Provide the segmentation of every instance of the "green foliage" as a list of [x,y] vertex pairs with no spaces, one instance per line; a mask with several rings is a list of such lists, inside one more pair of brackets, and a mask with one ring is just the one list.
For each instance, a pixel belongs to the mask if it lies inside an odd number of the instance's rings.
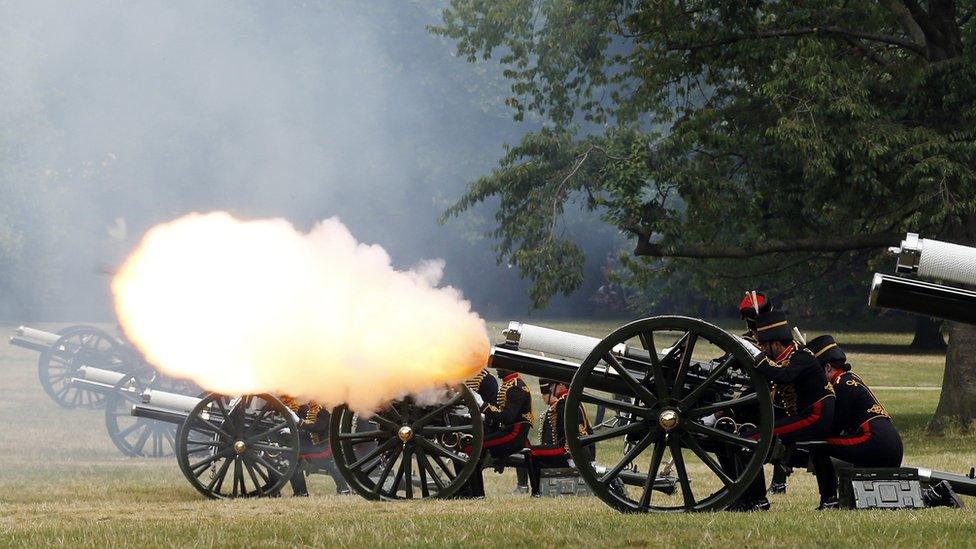
[[[498,169],[476,181],[445,216],[455,216],[481,202],[498,200],[496,236],[500,260],[513,263],[535,283],[531,294],[538,307],[555,291],[569,292],[581,278],[580,249],[556,232],[564,206],[575,200],[638,241],[663,246],[665,256],[681,256],[688,247],[746,247],[772,240],[790,241],[815,236],[831,241],[857,235],[918,231],[926,236],[976,241],[976,49],[976,21],[963,9],[929,14],[943,37],[920,43],[912,28],[883,2],[719,0],[620,2],[453,0],[435,32],[456,40],[458,53],[472,60],[499,55],[511,84],[510,103],[518,120],[530,112],[545,121],[545,129],[529,133],[501,159]],[[879,260],[877,249],[769,254],[742,259],[622,258],[619,276],[637,288],[659,288],[663,294],[694,288],[710,298],[728,300],[728,294],[757,286],[773,290],[800,308],[813,303],[841,311],[862,300],[865,271]],[[643,309],[661,301],[644,298]],[[654,283],[663,277],[677,283]]]

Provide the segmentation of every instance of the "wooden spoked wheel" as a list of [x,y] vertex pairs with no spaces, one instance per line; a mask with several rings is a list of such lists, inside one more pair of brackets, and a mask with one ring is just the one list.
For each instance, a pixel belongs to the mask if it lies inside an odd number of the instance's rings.
[[[662,316],[639,320],[618,329],[601,341],[583,362],[572,380],[567,402],[566,427],[568,446],[580,474],[596,495],[612,507],[625,512],[675,512],[721,510],[739,497],[756,477],[767,456],[773,440],[773,414],[768,384],[755,368],[758,352],[736,337],[702,320],[677,316]],[[600,404],[619,417],[615,425],[592,434],[579,433],[580,415]],[[655,480],[665,471],[674,474],[679,488],[673,496],[654,494]],[[595,450],[596,461],[590,461]]]
[[61,336],[55,344],[41,353],[38,362],[38,376],[43,389],[59,406],[66,408],[97,408],[104,404],[105,396],[100,393],[76,387],[70,382],[80,367],[89,366],[121,372],[127,371],[129,367],[125,359],[125,351],[117,339],[100,329],[90,326],[73,326],[59,332]]
[[180,427],[177,434],[177,459],[184,475],[195,489],[212,499],[271,496],[278,494],[296,470],[299,460],[299,435],[293,414],[275,397],[269,394],[249,395],[234,397],[209,392],[194,408]]
[[370,500],[394,499],[448,498],[457,493],[477,467],[483,444],[483,427],[479,408],[471,391],[462,385],[446,388],[439,404],[427,405],[418,403],[412,398],[396,401],[371,416],[361,418],[344,405],[332,411],[330,442],[337,467],[353,491]]
[[175,454],[177,425],[173,423],[132,416],[131,411],[132,405],[141,404],[141,397],[144,389],[150,389],[188,395],[198,393],[197,388],[190,382],[175,380],[162,376],[151,370],[146,370],[139,373],[128,374],[120,380],[106,397],[105,406],[105,423],[109,437],[122,454],[131,457],[168,457]]

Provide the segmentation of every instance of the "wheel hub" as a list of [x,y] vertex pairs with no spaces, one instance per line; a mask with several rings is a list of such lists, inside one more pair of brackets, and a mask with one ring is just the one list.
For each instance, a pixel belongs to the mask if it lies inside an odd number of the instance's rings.
[[407,442],[412,438],[413,434],[413,429],[409,426],[404,425],[398,430],[397,435],[399,439],[403,442]]
[[676,427],[680,421],[680,417],[677,411],[673,409],[666,409],[660,413],[658,420],[659,426],[666,431],[670,431]]
[[239,440],[235,442],[233,446],[235,453],[239,455],[243,453],[246,449],[246,445],[244,441],[240,440]]

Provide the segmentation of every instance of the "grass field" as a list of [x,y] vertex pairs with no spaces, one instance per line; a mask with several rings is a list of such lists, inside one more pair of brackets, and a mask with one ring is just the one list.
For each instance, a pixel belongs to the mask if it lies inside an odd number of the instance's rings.
[[[36,379],[36,354],[3,345],[0,352],[0,546],[180,546],[203,545],[255,546],[566,546],[749,545],[830,546],[971,546],[976,544],[976,499],[968,498],[969,508],[887,512],[813,512],[818,499],[812,476],[799,470],[792,478],[788,494],[773,497],[772,512],[750,515],[726,513],[636,516],[617,514],[595,498],[537,500],[511,493],[515,473],[485,474],[489,497],[486,501],[368,502],[354,496],[337,497],[328,478],[315,475],[310,482],[312,497],[235,501],[206,501],[181,476],[174,458],[150,460],[121,458],[106,435],[101,412],[59,410],[43,393]],[[850,332],[834,335],[853,349],[889,349],[893,352],[850,352],[850,360],[870,385],[889,387],[877,390],[904,436],[907,464],[961,472],[976,464],[976,436],[926,437],[923,426],[937,403],[944,356],[906,354],[899,349],[910,340],[910,333]],[[585,323],[561,321],[546,325],[601,337],[617,326],[617,322]],[[496,335],[505,323],[492,323]]]

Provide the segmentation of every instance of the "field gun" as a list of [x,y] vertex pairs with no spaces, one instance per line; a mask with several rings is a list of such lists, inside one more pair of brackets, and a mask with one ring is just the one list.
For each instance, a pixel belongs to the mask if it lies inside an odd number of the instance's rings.
[[128,373],[145,366],[145,362],[137,351],[123,341],[96,327],[88,325],[74,325],[62,329],[55,333],[24,326],[17,328],[9,344],[38,352],[38,378],[46,394],[58,405],[65,408],[99,408],[105,405],[105,392],[89,391],[86,387],[70,383],[78,369],[85,366],[123,373]]
[[923,239],[909,232],[899,247],[891,248],[890,252],[897,255],[895,271],[898,275],[875,273],[869,295],[869,306],[894,309],[970,324],[976,324],[976,291],[961,286],[976,288],[976,248],[929,239]]
[[176,443],[176,428],[174,424],[149,418],[134,417],[131,413],[131,405],[140,401],[145,393],[154,391],[172,395],[176,398],[199,400],[187,395],[199,393],[199,389],[192,383],[163,376],[148,367],[133,372],[125,373],[82,365],[75,373],[69,384],[78,390],[97,395],[103,399],[106,429],[111,440],[123,455],[131,457],[166,457],[174,455]]
[[[976,326],[976,291],[962,287],[976,288],[976,248],[930,239],[924,239],[913,233],[908,233],[899,247],[890,248],[890,252],[897,256],[895,271],[900,276],[875,273],[869,295],[869,307],[896,309]],[[946,480],[957,493],[976,497],[976,469],[971,470],[968,476],[921,468],[917,468],[918,477],[929,484]]]
[[[677,316],[660,316],[629,323],[601,339],[515,322],[505,332],[505,341],[492,347],[488,365],[569,383],[565,429],[567,445],[579,474],[594,494],[616,509],[632,512],[673,512],[723,509],[745,490],[758,473],[772,445],[773,412],[768,385],[755,368],[759,353],[740,339],[702,320]],[[398,476],[416,470],[438,475],[442,472],[423,462],[428,454],[462,466],[448,481],[455,483],[466,479],[476,447],[463,452],[445,452],[420,442],[419,452],[407,450],[405,464],[401,453],[404,447],[393,437],[406,428],[408,437],[419,428],[410,422],[421,414],[410,401],[402,401],[372,417],[378,428],[361,433],[351,427],[353,414],[341,406],[333,411],[331,437],[338,467],[355,491],[371,499],[413,498],[414,493],[387,493],[369,478],[373,458],[384,455],[385,471],[392,467]],[[618,416],[614,426],[589,434],[579,433],[582,409],[603,405]],[[753,429],[749,436],[721,427],[716,416],[747,418]],[[462,432],[480,444],[483,434],[479,413]],[[350,442],[373,439],[379,445],[367,455],[360,455]],[[462,403],[462,393],[426,414],[436,415]],[[654,500],[653,492],[680,492],[680,496]],[[598,462],[590,461],[590,446],[599,445]],[[737,466],[725,469],[718,464],[727,457]],[[649,464],[641,471],[637,464],[643,455]],[[675,478],[664,476],[670,460]],[[421,434],[437,432],[419,425]]]
[[21,325],[9,340],[10,344],[40,353],[38,360],[38,377],[45,392],[62,408],[75,408],[104,409],[106,429],[112,442],[124,455],[132,457],[162,457],[174,454],[175,428],[169,424],[131,417],[127,403],[133,399],[133,395],[151,387],[172,392],[199,393],[198,389],[190,383],[167,378],[158,374],[148,365],[139,352],[120,338],[115,337],[101,329],[90,325],[73,325],[54,333]]

